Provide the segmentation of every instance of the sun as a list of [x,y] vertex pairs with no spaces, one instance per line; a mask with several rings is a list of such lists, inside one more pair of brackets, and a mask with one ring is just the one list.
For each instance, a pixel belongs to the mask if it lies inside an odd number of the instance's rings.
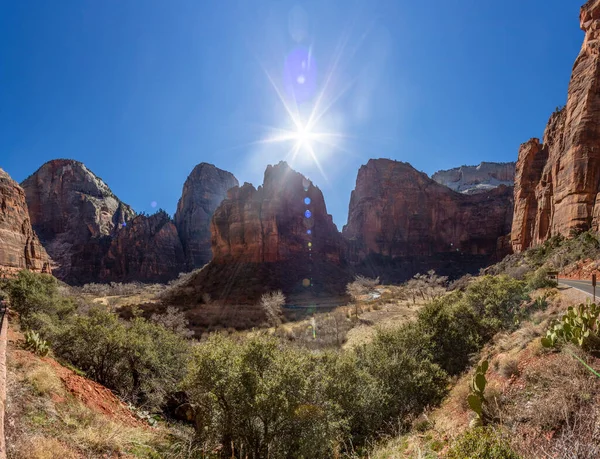
[[311,147],[311,143],[310,143],[313,138],[311,131],[306,126],[298,125],[296,131],[293,135],[293,139],[296,143],[296,146],[300,149],[304,147]]

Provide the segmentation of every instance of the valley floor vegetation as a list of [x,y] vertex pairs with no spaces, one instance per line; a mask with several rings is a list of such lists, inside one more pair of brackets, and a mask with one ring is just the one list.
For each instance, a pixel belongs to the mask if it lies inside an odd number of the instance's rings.
[[[414,320],[398,327],[378,330],[371,341],[347,350],[337,348],[313,349],[269,331],[240,334],[213,333],[199,341],[189,340],[184,316],[173,309],[147,319],[134,312],[130,320],[124,320],[104,305],[93,305],[71,298],[53,277],[22,271],[16,279],[5,282],[2,288],[10,299],[11,309],[19,313],[21,325],[29,333],[28,346],[35,352],[48,353],[93,380],[109,388],[137,409],[169,419],[169,402],[176,393],[185,392],[196,435],[181,447],[182,439],[172,438],[175,451],[178,444],[186,453],[177,457],[203,458],[208,457],[273,458],[367,457],[381,437],[408,432],[422,412],[440,404],[451,388],[452,382],[476,361],[478,352],[498,333],[515,330],[520,322],[545,304],[529,300],[529,292],[549,282],[531,273],[524,281],[505,275],[488,275],[455,283],[452,291],[446,293],[447,280],[432,273],[416,277],[405,286],[402,294],[413,300],[418,297],[426,302]],[[262,306],[275,326],[280,322],[281,295],[277,292],[262,298]],[[349,287],[355,302],[375,291],[378,281],[359,278]],[[496,438],[491,434],[481,438]]]

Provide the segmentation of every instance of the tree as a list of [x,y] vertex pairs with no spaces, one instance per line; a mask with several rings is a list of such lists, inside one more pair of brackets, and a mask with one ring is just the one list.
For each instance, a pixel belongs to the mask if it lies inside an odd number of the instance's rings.
[[281,290],[272,292],[261,295],[260,306],[266,314],[269,324],[276,327],[281,324],[283,315],[282,308],[285,304],[286,299]]
[[188,328],[189,322],[186,318],[185,313],[172,306],[169,306],[164,314],[152,314],[151,319],[154,322],[175,333],[184,337],[190,337],[194,335],[194,332]]

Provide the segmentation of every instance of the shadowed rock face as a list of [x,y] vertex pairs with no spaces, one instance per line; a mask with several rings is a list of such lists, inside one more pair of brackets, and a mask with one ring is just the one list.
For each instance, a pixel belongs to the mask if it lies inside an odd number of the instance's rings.
[[33,175],[23,182],[33,226],[40,232],[42,241],[58,266],[54,274],[69,283],[79,284],[89,282],[130,281],[154,282],[170,280],[186,269],[183,251],[175,226],[164,212],[149,216],[136,216],[133,210],[117,198],[105,183],[81,163],[71,160],[54,160],[45,164]]
[[[427,268],[429,262],[463,257],[480,267],[505,255],[505,244],[500,238],[510,233],[512,217],[512,188],[502,185],[487,192],[469,195],[458,193],[434,181],[408,164],[384,159],[371,160],[359,170],[355,189],[352,193],[349,209],[348,223],[343,230],[343,234],[350,244],[351,261],[358,263],[368,258],[413,261],[397,276],[406,277]],[[439,268],[436,264],[429,264],[433,268]]]
[[581,27],[585,34],[583,45],[573,67],[566,106],[551,116],[544,134],[543,143],[536,139],[532,139],[521,147],[517,168],[514,221],[511,240],[513,248],[517,252],[539,244],[554,235],[568,236],[575,232],[592,228],[598,230],[600,226],[600,210],[598,203],[600,180],[600,0],[594,0],[586,3],[581,9],[580,20]]
[[478,193],[488,191],[501,185],[512,186],[514,185],[516,163],[512,162],[506,163],[481,162],[478,166],[465,166],[437,172],[431,177],[436,182],[446,186],[455,191],[468,194]]
[[0,168],[0,270],[12,273],[22,269],[27,269],[37,272],[50,273],[50,261],[46,252],[40,243],[31,226],[24,190],[5,172]]
[[202,163],[195,167],[187,179],[184,185],[181,199],[179,201],[174,219],[186,256],[188,270],[204,266],[212,259],[210,224],[215,210],[227,196],[227,191],[231,188],[238,186],[238,181],[231,173],[217,168],[212,164]]
[[74,247],[70,280],[75,283],[84,283],[90,281],[90,273],[94,273],[96,282],[108,282],[112,281],[127,282],[135,281],[154,282],[165,282],[176,277],[184,269],[185,261],[183,250],[175,225],[163,210],[151,216],[139,215],[130,220],[121,230],[111,237],[94,238],[86,243]]

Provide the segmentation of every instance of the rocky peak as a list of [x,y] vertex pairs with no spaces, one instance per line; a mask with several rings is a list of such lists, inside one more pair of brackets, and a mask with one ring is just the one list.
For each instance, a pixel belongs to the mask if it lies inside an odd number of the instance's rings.
[[12,273],[22,269],[28,269],[32,271],[50,273],[50,261],[45,250],[40,243],[31,226],[24,190],[0,167],[0,271]]
[[227,195],[227,190],[238,185],[238,181],[231,173],[220,169],[211,164],[201,163],[192,170],[183,187],[182,196],[178,204],[174,220],[186,254],[188,268],[192,269],[200,267],[207,263],[212,257],[210,227],[210,223],[215,210]]
[[[52,258],[58,264],[55,274],[62,279],[68,279],[71,272],[72,258],[75,252],[74,247],[82,247],[93,239],[116,235],[126,222],[136,215],[131,208],[119,200],[105,183],[83,164],[77,161],[65,159],[59,159],[47,162],[22,183],[26,197],[32,224]],[[89,273],[93,280],[94,273]]]
[[437,182],[450,188],[455,191],[468,194],[473,193],[484,192],[501,185],[514,186],[515,169],[516,163],[512,162],[506,163],[483,162],[476,166],[463,166],[447,170],[439,171],[432,175],[432,179]]

